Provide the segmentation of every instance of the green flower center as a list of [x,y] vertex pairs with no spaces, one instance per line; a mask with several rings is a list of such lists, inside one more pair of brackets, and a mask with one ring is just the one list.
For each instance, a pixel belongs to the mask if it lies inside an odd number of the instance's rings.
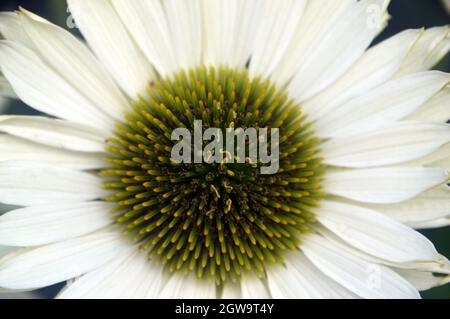
[[[114,193],[105,200],[118,204],[114,214],[116,222],[124,227],[125,232],[151,259],[164,265],[164,269],[169,272],[195,273],[198,278],[213,279],[219,286],[229,281],[236,282],[248,271],[264,278],[266,268],[283,262],[286,251],[297,249],[303,235],[314,222],[314,210],[321,197],[320,183],[323,170],[318,148],[319,142],[297,103],[289,98],[285,91],[260,78],[251,78],[246,70],[200,67],[188,72],[182,71],[164,80],[158,80],[149,86],[147,96],[134,103],[124,123],[117,123],[117,129],[107,146],[109,168],[102,171],[106,188]],[[171,158],[172,149],[179,142],[172,139],[173,130],[186,127],[194,135],[194,122],[202,120],[203,130],[216,127],[224,131],[228,128],[279,129],[279,169],[274,175],[262,174],[260,168],[264,166],[259,160],[236,163],[175,163]],[[224,153],[236,157],[234,150],[224,149]]]

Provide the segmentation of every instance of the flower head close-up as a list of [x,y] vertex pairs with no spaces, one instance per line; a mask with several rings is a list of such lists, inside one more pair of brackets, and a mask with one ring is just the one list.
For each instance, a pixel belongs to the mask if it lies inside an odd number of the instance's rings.
[[421,298],[420,292],[450,283],[450,263],[419,230],[450,226],[450,192],[449,188],[450,150],[450,74],[433,69],[450,51],[450,26],[403,30],[390,38],[375,41],[390,21],[387,0],[70,0],[66,1],[76,32],[62,28],[24,8],[0,13],[0,99],[18,99],[37,111],[38,115],[0,115],[0,202],[10,208],[0,216],[0,293],[31,291],[62,283],[66,283],[56,297],[66,299],[112,298],[151,299],[255,299],[346,298],[391,299]]

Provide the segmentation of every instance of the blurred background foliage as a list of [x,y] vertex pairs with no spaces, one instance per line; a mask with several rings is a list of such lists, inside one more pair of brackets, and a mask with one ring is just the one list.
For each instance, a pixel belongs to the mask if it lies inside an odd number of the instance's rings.
[[[406,29],[413,28],[430,27],[450,24],[450,0],[392,0],[389,10],[392,18],[386,30],[376,39],[376,43],[397,33]],[[2,0],[0,4],[0,11],[8,11],[15,10],[20,6],[40,15],[65,28],[70,17],[65,0]],[[439,252],[450,258],[450,227],[437,229],[422,231],[436,246]],[[3,110],[3,114],[15,114],[34,115],[38,113],[22,103],[14,101],[8,104]],[[446,298],[450,299],[450,283],[446,286],[433,289],[422,293],[423,298]],[[54,296],[62,286],[60,285],[37,291],[33,296],[43,298],[49,298]],[[450,72],[450,54],[435,68],[446,72]],[[8,209],[5,207],[0,207],[0,213]],[[16,295],[16,297],[30,297],[30,295]],[[12,298],[14,295],[2,296]],[[70,30],[76,33],[76,29]],[[447,12],[446,7],[444,1],[447,3]],[[331,1],[340,1],[338,0],[328,0]]]

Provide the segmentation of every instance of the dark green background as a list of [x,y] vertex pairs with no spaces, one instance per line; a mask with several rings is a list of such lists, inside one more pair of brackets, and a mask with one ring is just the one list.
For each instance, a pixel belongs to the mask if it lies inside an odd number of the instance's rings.
[[[450,24],[450,17],[445,11],[439,0],[392,0],[389,11],[392,17],[388,27],[375,42],[378,42],[399,32],[406,29],[413,28],[429,27]],[[49,19],[55,23],[65,27],[68,15],[65,0],[1,0],[0,7],[0,11],[15,10],[19,5]],[[423,232],[436,246],[439,252],[445,256],[450,257],[450,227],[432,230],[428,230]],[[427,291],[422,294],[424,298],[450,298],[450,284],[443,287],[437,288]],[[8,108],[7,113],[22,114],[35,114],[37,113],[21,103],[15,103]],[[41,290],[42,297],[51,297],[57,292],[61,285]],[[435,68],[443,71],[450,72],[450,55]],[[339,0],[328,0],[331,1],[341,1]]]

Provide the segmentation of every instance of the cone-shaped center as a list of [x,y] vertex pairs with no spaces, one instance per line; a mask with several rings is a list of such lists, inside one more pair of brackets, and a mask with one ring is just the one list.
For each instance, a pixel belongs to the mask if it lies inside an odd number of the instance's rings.
[[285,250],[298,248],[301,238],[314,220],[314,209],[321,197],[320,186],[322,170],[318,147],[319,141],[311,130],[306,117],[301,114],[301,106],[288,98],[286,92],[259,78],[251,78],[246,70],[201,67],[187,73],[182,71],[167,79],[155,82],[149,88],[146,96],[133,105],[124,122],[118,124],[115,134],[109,141],[107,150],[110,154],[108,161],[110,168],[102,171],[106,187],[115,194],[105,199],[118,204],[114,212],[117,223],[121,224],[129,236],[138,242],[151,259],[162,263],[168,272],[194,273],[200,278],[213,278],[219,286],[227,281],[238,281],[247,270],[264,277],[266,267],[283,261]]

